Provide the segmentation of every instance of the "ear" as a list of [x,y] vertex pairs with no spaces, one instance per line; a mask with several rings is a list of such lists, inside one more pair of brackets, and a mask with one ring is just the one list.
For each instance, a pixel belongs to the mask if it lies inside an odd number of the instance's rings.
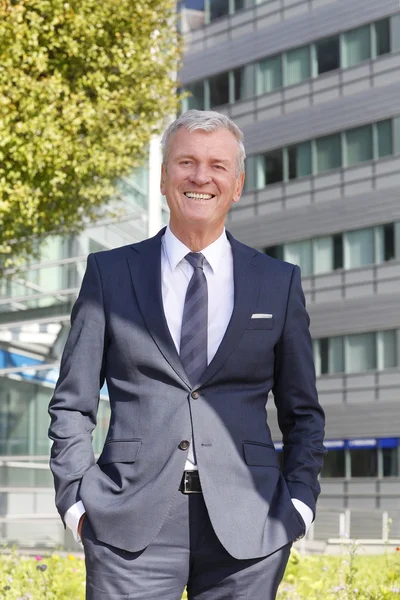
[[164,195],[165,195],[165,188],[166,170],[163,163],[161,169],[160,189],[161,194]]
[[236,180],[235,188],[235,192],[233,198],[233,202],[237,203],[239,200],[241,196],[243,188],[245,177],[245,172],[242,172]]

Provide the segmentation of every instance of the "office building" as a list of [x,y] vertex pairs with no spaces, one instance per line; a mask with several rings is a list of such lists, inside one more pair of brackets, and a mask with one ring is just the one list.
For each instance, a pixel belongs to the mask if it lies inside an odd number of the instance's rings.
[[[245,193],[229,215],[228,228],[240,240],[268,254],[300,265],[311,322],[319,395],[327,416],[327,456],[322,478],[321,507],[343,509],[393,510],[399,508],[400,388],[400,8],[397,0],[213,0],[192,2],[188,0],[181,9],[186,53],[179,83],[191,95],[184,100],[184,108],[214,109],[231,116],[244,132],[247,157]],[[281,446],[275,418],[270,419],[278,450]]]
[[[69,330],[70,313],[81,283],[89,253],[133,243],[156,233],[169,216],[167,210],[161,199],[158,186],[160,157],[159,140],[155,139],[150,144],[149,164],[119,181],[118,194],[113,204],[116,215],[89,226],[79,235],[50,237],[40,248],[40,258],[22,268],[15,274],[0,281],[0,541],[25,547],[38,545],[52,547],[60,545],[76,547],[69,532],[65,533],[55,509],[52,476],[48,467],[50,444],[47,433],[49,424],[47,409],[58,375],[60,358]],[[94,451],[99,454],[108,427],[109,411],[107,388],[103,387],[100,397],[97,427],[94,436]]]

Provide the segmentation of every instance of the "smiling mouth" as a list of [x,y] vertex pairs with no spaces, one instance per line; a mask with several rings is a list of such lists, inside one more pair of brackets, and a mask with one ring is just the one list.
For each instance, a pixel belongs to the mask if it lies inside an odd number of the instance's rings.
[[207,200],[211,199],[215,197],[213,194],[199,193],[189,192],[185,192],[184,194],[187,198],[199,200]]

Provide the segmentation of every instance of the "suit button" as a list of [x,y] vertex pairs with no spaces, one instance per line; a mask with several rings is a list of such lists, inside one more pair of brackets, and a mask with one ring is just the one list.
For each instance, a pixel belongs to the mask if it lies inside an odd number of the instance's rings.
[[198,399],[199,397],[199,393],[196,391],[192,392],[191,395],[192,399]]
[[182,440],[184,441],[181,441],[178,447],[182,450],[187,450],[189,448],[190,444],[190,442],[186,440]]

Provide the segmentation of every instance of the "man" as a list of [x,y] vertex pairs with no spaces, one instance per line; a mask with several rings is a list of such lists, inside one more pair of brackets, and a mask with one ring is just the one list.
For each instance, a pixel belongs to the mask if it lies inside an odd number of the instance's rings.
[[[323,458],[323,412],[317,401],[310,335],[298,267],[270,258],[238,242],[223,227],[231,203],[239,201],[244,181],[244,151],[242,133],[230,119],[218,113],[192,110],[179,117],[164,133],[161,188],[170,208],[170,225],[153,238],[126,247],[90,255],[80,294],[73,310],[71,330],[62,359],[60,377],[50,406],[52,447],[51,466],[55,479],[57,507],[62,518],[83,541],[86,559],[88,599],[179,600],[186,584],[190,600],[245,599],[274,600],[294,539],[302,536],[313,518],[319,489],[317,478]],[[112,415],[103,451],[95,463],[90,436],[96,424],[99,391],[106,378]],[[284,442],[282,473],[266,419],[267,396],[272,389]]]

